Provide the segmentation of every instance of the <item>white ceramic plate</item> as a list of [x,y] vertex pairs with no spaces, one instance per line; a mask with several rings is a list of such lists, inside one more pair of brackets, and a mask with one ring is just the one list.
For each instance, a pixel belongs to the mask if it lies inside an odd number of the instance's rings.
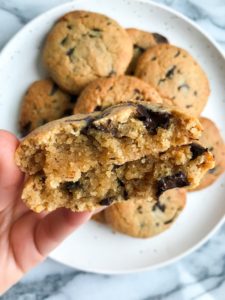
[[[40,16],[23,28],[10,42],[1,53],[0,60],[0,128],[4,128],[16,133],[19,108],[22,96],[31,82],[44,76],[44,72],[41,67],[40,52],[44,38],[56,19],[68,11],[79,9],[101,12],[115,19],[125,27],[135,27],[149,31],[158,32],[166,36],[170,42],[186,49],[198,60],[208,75],[212,90],[209,102],[203,114],[216,121],[216,122],[225,138],[225,124],[224,120],[225,106],[225,61],[222,53],[214,43],[194,24],[181,15],[167,8],[148,1],[107,0],[79,0],[60,6]],[[126,273],[149,269],[165,265],[190,252],[205,241],[223,221],[225,211],[224,190],[225,177],[221,177],[214,185],[202,191],[189,194],[187,206],[182,215],[171,229],[155,238],[144,240],[131,238],[117,233],[113,233],[110,229],[102,225],[90,222],[72,235],[49,256],[56,260],[79,269],[96,272],[110,274]]]

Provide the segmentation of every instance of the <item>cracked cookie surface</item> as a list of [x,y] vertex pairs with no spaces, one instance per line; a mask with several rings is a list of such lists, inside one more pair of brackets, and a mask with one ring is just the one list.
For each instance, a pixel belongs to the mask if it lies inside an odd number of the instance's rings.
[[33,83],[31,85],[28,89],[23,99],[21,107],[19,123],[20,131],[23,137],[36,128],[50,121],[58,119],[72,114],[74,105],[76,101],[76,97],[68,94],[64,92],[50,79],[40,80]]
[[121,76],[109,78],[104,78],[98,79],[88,85],[81,93],[75,105],[74,109],[74,113],[88,113],[101,110],[106,107],[122,102],[135,101],[144,101],[154,103],[160,103],[164,102],[156,90],[148,84],[137,78],[129,76],[121,75]]
[[115,230],[133,237],[144,238],[152,237],[161,233],[171,227],[181,213],[185,206],[186,200],[186,191],[183,189],[173,189],[165,192],[160,198],[160,206],[152,199],[137,199],[132,201],[117,203],[107,208],[104,212],[105,221]]
[[157,199],[168,189],[187,186],[191,188],[196,187],[206,171],[214,166],[213,156],[208,150],[193,142],[200,137],[202,128],[198,120],[185,114],[174,108],[143,102],[141,103],[125,103],[112,106],[102,111],[84,115],[75,115],[51,122],[38,128],[27,136],[21,143],[16,152],[16,162],[21,169],[29,175],[22,194],[22,200],[33,210],[39,212],[45,210],[51,211],[59,207],[65,207],[75,211],[93,210],[99,207],[108,206],[116,202],[139,198],[145,199],[150,197]]
[[129,74],[134,74],[138,59],[146,50],[157,45],[157,44],[168,43],[168,42],[167,38],[162,35],[158,33],[152,33],[137,29],[133,28],[128,28],[127,31],[133,43],[133,56],[129,66],[126,73]]
[[100,77],[107,77],[116,75],[120,75],[124,73],[131,59],[133,51],[131,40],[127,33],[117,22],[106,16],[100,14],[83,11],[74,11],[65,15],[58,20],[50,32],[44,45],[43,56],[44,63],[52,78],[63,89],[73,94],[77,94],[90,82]]
[[210,150],[213,154],[215,158],[215,167],[207,172],[206,174],[201,181],[199,186],[195,189],[198,190],[202,189],[212,184],[216,181],[221,174],[224,173],[225,169],[225,145],[222,137],[219,130],[214,122],[209,119],[201,117],[200,120],[204,130],[200,139],[199,142]]
[[186,50],[171,45],[162,44],[149,49],[139,58],[136,70],[135,71],[135,75],[153,86],[159,93],[168,105],[173,105],[195,116],[199,116],[207,102],[210,90],[209,89],[209,82],[204,72],[200,66]]

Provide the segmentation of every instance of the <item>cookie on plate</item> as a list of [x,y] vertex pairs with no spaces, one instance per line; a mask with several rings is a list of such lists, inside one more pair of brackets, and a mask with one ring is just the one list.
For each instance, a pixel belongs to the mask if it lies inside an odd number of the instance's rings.
[[215,123],[210,120],[206,118],[201,117],[200,120],[204,130],[200,139],[199,142],[206,147],[214,154],[215,160],[215,167],[207,172],[206,174],[201,181],[200,184],[195,190],[199,190],[204,188],[210,185],[217,180],[217,179],[225,170],[225,145],[222,137]]
[[72,114],[73,108],[76,101],[76,97],[68,94],[62,91],[52,80],[47,79],[45,80],[40,80],[33,83],[28,89],[24,97],[21,108],[19,120],[19,124],[21,135],[24,136],[36,128],[50,121],[58,119]]
[[159,93],[168,105],[173,105],[180,108],[190,114],[195,116],[199,116],[207,102],[210,90],[208,80],[204,72],[200,66],[187,51],[172,45],[162,44],[149,49],[140,57],[135,71],[135,75],[153,86]]
[[168,42],[167,38],[158,33],[152,33],[137,29],[133,28],[128,28],[127,31],[133,43],[133,56],[130,64],[128,68],[126,73],[129,74],[134,74],[134,73],[139,56],[144,53],[144,51],[158,44],[167,43],[169,43]]
[[44,45],[43,56],[44,63],[50,75],[57,84],[64,90],[73,94],[77,94],[90,82],[100,77],[107,77],[115,75],[120,75],[124,73],[131,59],[133,53],[132,42],[127,32],[117,22],[106,16],[96,13],[85,11],[74,11],[65,15],[58,20],[50,32]]
[[105,218],[104,211],[102,211],[98,213],[93,215],[91,219],[99,223],[105,224],[106,222]]
[[50,122],[30,133],[21,143],[16,151],[16,164],[28,175],[22,195],[24,202],[33,210],[37,212],[45,210],[51,211],[60,207],[65,207],[75,211],[95,210],[100,207],[109,205],[117,202],[135,198],[145,199],[150,196],[156,199],[168,189],[186,186],[190,188],[196,187],[201,179],[208,170],[214,167],[213,156],[207,149],[193,142],[200,137],[202,128],[197,118],[193,118],[174,108],[157,105],[142,102],[142,104],[136,103],[124,103],[109,107],[103,111],[85,115],[76,115]]
[[142,200],[144,199],[139,199],[132,201],[117,203],[111,206],[104,211],[104,216],[107,223],[115,230],[133,237],[144,238],[151,237],[159,234],[163,232],[169,228],[175,221],[184,208],[186,201],[186,191],[183,189],[174,189],[166,191],[160,198],[158,202],[152,201],[152,199]]
[[137,78],[129,76],[121,75],[121,76],[109,78],[104,78],[98,79],[89,84],[81,93],[78,99],[74,108],[74,113],[89,113],[94,111],[98,111],[108,106],[116,104],[121,102],[134,101],[144,101],[154,103],[162,103],[162,99],[156,90],[148,84]]

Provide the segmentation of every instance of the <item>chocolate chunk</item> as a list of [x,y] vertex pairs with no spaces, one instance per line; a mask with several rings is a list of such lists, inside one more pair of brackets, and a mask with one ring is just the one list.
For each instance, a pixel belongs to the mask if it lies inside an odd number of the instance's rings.
[[162,35],[158,33],[153,33],[154,38],[157,44],[168,43],[168,39]]
[[76,103],[77,101],[78,96],[76,95],[71,95],[70,98],[70,102],[72,103]]
[[146,128],[149,132],[149,133],[153,135],[157,134],[157,130],[160,126],[160,128],[168,129],[170,125],[170,120],[171,116],[169,113],[165,112],[156,112],[152,110],[148,109],[142,105],[139,104],[137,108],[137,119],[143,122]]
[[46,178],[46,177],[43,173],[41,176],[40,174],[40,179],[41,183],[43,183],[44,185]]
[[186,105],[185,107],[188,109],[192,107],[194,105]]
[[143,207],[142,206],[138,206],[137,209],[137,210],[139,214],[143,214]]
[[72,26],[71,25],[67,25],[67,28],[70,30],[72,30]]
[[145,48],[138,46],[140,45],[134,44],[133,48],[135,48],[133,49],[141,54],[146,50]]
[[[122,187],[125,187],[125,185],[123,181],[121,179],[117,178],[118,185]],[[115,165],[114,166],[115,168]]]
[[129,195],[126,189],[124,187],[123,196],[124,200],[128,200],[129,199]]
[[151,61],[155,61],[157,58],[158,57],[154,56],[151,58]]
[[97,28],[93,28],[89,33],[88,36],[91,38],[101,37],[102,31],[102,30]]
[[163,78],[159,80],[157,84],[158,85],[159,85],[167,80],[164,78]]
[[208,149],[203,147],[200,145],[196,143],[192,143],[190,149],[192,153],[192,157],[191,160],[193,160],[207,151],[208,151]]
[[102,110],[102,106],[98,105],[97,105],[94,110],[95,111],[101,111]]
[[108,206],[113,203],[113,202],[115,199],[115,197],[113,196],[111,197],[107,197],[103,199],[98,203],[103,206]]
[[68,37],[69,36],[67,36],[61,41],[61,45],[65,45],[66,41],[67,43]]
[[49,96],[53,96],[58,90],[59,88],[57,84],[55,83],[53,83],[52,88],[49,94]]
[[64,189],[68,191],[72,191],[76,189],[81,187],[81,185],[79,181],[74,182],[72,181],[68,181],[70,182],[65,182],[62,184],[63,188]]
[[175,69],[176,69],[176,66],[172,66],[167,72],[165,76],[166,78],[171,79],[173,78]]
[[166,208],[166,205],[165,204],[161,204],[160,201],[157,201],[154,205],[152,209],[154,212],[157,208],[163,212],[165,212]]
[[198,92],[196,91],[194,91],[194,96],[197,96],[198,94]]
[[74,52],[75,48],[74,46],[74,48],[70,48],[66,53],[66,56],[67,54],[70,58]]
[[180,50],[178,50],[176,54],[175,53],[174,57],[178,57],[180,54]]
[[141,93],[139,89],[136,88],[132,91],[134,91],[134,93],[140,94]]
[[183,84],[179,86],[178,86],[177,90],[178,88],[178,91],[185,89],[188,90],[190,89],[190,86],[189,85],[184,83],[185,84]]
[[180,171],[173,175],[167,176],[166,176],[157,181],[156,186],[156,196],[158,197],[167,190],[172,189],[178,187],[182,187],[189,186],[189,183],[187,178],[185,174],[181,171]]
[[69,116],[73,114],[73,109],[71,108],[69,108],[65,110],[63,114],[63,116]]
[[109,120],[108,119],[107,124],[103,125],[102,124],[96,125],[97,124],[92,124],[91,128],[98,130],[103,132],[112,134],[112,136],[116,137],[120,137],[119,132],[117,128],[113,127],[112,122],[113,121]]
[[32,124],[30,121],[28,122],[23,126],[22,125],[21,132],[22,137],[26,136],[31,130],[31,126]]

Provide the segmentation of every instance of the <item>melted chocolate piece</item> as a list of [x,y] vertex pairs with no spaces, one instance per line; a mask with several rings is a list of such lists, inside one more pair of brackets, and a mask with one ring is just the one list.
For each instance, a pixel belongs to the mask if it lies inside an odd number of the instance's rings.
[[71,108],[69,108],[65,110],[63,114],[63,116],[69,116],[73,114],[73,109]]
[[138,120],[142,121],[149,132],[149,133],[153,135],[157,134],[157,129],[160,127],[166,129],[168,129],[170,125],[170,120],[171,116],[169,113],[165,112],[156,112],[152,110],[145,108],[144,106],[139,104],[137,108],[137,112],[138,116],[137,115]]
[[176,54],[175,53],[174,57],[178,57],[180,54],[180,50],[178,50]]
[[74,52],[75,48],[74,46],[74,48],[70,48],[66,53],[66,56],[67,54],[70,58]]
[[175,69],[176,69],[176,66],[172,66],[167,72],[165,76],[166,78],[171,79],[173,78]]
[[107,197],[103,199],[98,203],[103,206],[108,206],[113,203],[113,202],[115,199],[115,197],[111,196],[113,197]]
[[178,187],[182,187],[189,186],[190,184],[185,174],[181,171],[180,171],[176,173],[176,174],[164,177],[157,181],[156,186],[156,196],[158,197],[167,190],[172,189]]
[[58,90],[59,88],[57,84],[55,83],[53,83],[52,88],[49,94],[49,96],[53,96]]
[[102,106],[98,105],[97,105],[94,110],[95,111],[101,111],[102,110]]
[[70,98],[70,102],[72,103],[76,103],[77,101],[78,96],[76,95],[71,95]]
[[157,208],[163,212],[165,212],[166,208],[166,205],[165,204],[161,204],[160,201],[157,201],[154,205],[152,209],[154,212]]
[[138,206],[137,209],[138,213],[141,214],[143,213],[143,209],[142,206]]
[[76,182],[71,181],[63,183],[63,189],[64,189],[71,192],[72,191],[76,189],[81,187],[80,182],[78,181]]
[[90,34],[88,34],[90,38],[94,38],[99,37],[101,36],[102,30],[98,28],[94,28],[88,33]]
[[190,149],[192,153],[192,157],[191,160],[193,160],[204,153],[208,151],[208,149],[203,147],[200,145],[196,143],[192,143]]
[[154,61],[158,58],[155,56],[151,58],[151,61]]
[[21,129],[21,133],[22,137],[26,136],[31,130],[31,125],[32,125],[30,121],[26,123]]
[[158,33],[153,33],[154,38],[157,44],[168,43],[168,39],[162,35]]
[[68,37],[69,36],[67,36],[61,41],[61,45],[65,45],[66,41],[67,43]]

